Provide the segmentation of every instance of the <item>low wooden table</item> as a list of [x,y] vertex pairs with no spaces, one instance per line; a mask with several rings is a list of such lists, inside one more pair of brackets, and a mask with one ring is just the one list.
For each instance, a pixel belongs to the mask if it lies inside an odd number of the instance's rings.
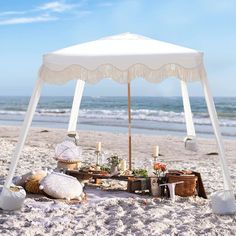
[[67,174],[75,177],[80,180],[82,179],[85,180],[89,180],[90,178],[94,179],[95,183],[99,184],[101,183],[100,180],[103,179],[110,179],[123,181],[127,181],[127,191],[133,193],[138,190],[141,191],[149,190],[149,183],[148,178],[140,177],[136,177],[132,175],[112,175],[108,174],[108,175],[99,174],[95,172],[87,172],[78,170],[67,170],[66,173]]
[[91,178],[96,179],[113,179],[125,181],[128,181],[128,178],[133,177],[135,176],[114,175],[106,174],[100,174],[96,173],[96,171],[87,172],[78,170],[66,170],[66,174],[73,176],[79,179],[87,179]]
[[[87,172],[79,170],[67,170],[65,173],[69,175],[73,176],[80,180],[85,180],[94,179],[95,183],[100,184],[101,184],[101,179],[111,179],[123,181],[127,181],[127,191],[133,193],[135,193],[135,191],[144,191],[149,190],[150,192],[150,183],[149,178],[130,176],[132,175],[127,176],[121,175],[108,175],[110,174],[105,175],[96,173],[96,171]],[[197,186],[196,188],[197,192],[197,196],[205,198],[207,198],[207,197],[203,184],[200,173],[196,172],[191,172],[195,175],[198,176]]]

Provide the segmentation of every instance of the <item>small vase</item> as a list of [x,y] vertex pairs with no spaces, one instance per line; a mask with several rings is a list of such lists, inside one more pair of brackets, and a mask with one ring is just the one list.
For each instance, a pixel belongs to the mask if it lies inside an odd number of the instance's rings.
[[161,187],[159,185],[159,181],[158,177],[150,177],[150,192],[152,196],[157,197],[161,197]]
[[118,174],[118,166],[116,165],[112,165],[111,168],[111,175],[115,175]]

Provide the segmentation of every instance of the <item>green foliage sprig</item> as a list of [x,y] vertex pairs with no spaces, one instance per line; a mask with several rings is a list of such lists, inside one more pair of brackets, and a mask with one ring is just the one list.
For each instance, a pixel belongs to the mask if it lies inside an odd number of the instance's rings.
[[118,166],[120,162],[120,160],[117,154],[113,154],[111,157],[107,158],[109,164],[113,166]]
[[133,175],[139,177],[146,177],[144,178],[148,177],[148,171],[145,169],[143,169],[139,168],[141,169],[133,169],[132,172]]

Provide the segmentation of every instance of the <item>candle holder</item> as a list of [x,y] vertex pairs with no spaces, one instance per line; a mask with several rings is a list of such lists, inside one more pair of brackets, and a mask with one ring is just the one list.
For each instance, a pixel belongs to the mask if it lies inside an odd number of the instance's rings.
[[96,166],[99,166],[100,164],[101,151],[96,150],[95,152],[96,156]]
[[153,163],[154,165],[157,161],[157,157],[158,159],[159,155],[156,155],[152,154],[153,159]]

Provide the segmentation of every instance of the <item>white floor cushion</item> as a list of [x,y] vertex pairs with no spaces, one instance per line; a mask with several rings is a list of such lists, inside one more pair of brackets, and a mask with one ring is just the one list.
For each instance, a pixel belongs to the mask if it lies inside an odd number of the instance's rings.
[[83,187],[79,181],[75,178],[71,176],[62,173],[52,172],[52,173],[46,176],[40,183],[40,189],[44,191],[45,193],[54,198],[65,199],[69,200],[72,199],[76,199],[81,200],[84,195],[83,191]]

